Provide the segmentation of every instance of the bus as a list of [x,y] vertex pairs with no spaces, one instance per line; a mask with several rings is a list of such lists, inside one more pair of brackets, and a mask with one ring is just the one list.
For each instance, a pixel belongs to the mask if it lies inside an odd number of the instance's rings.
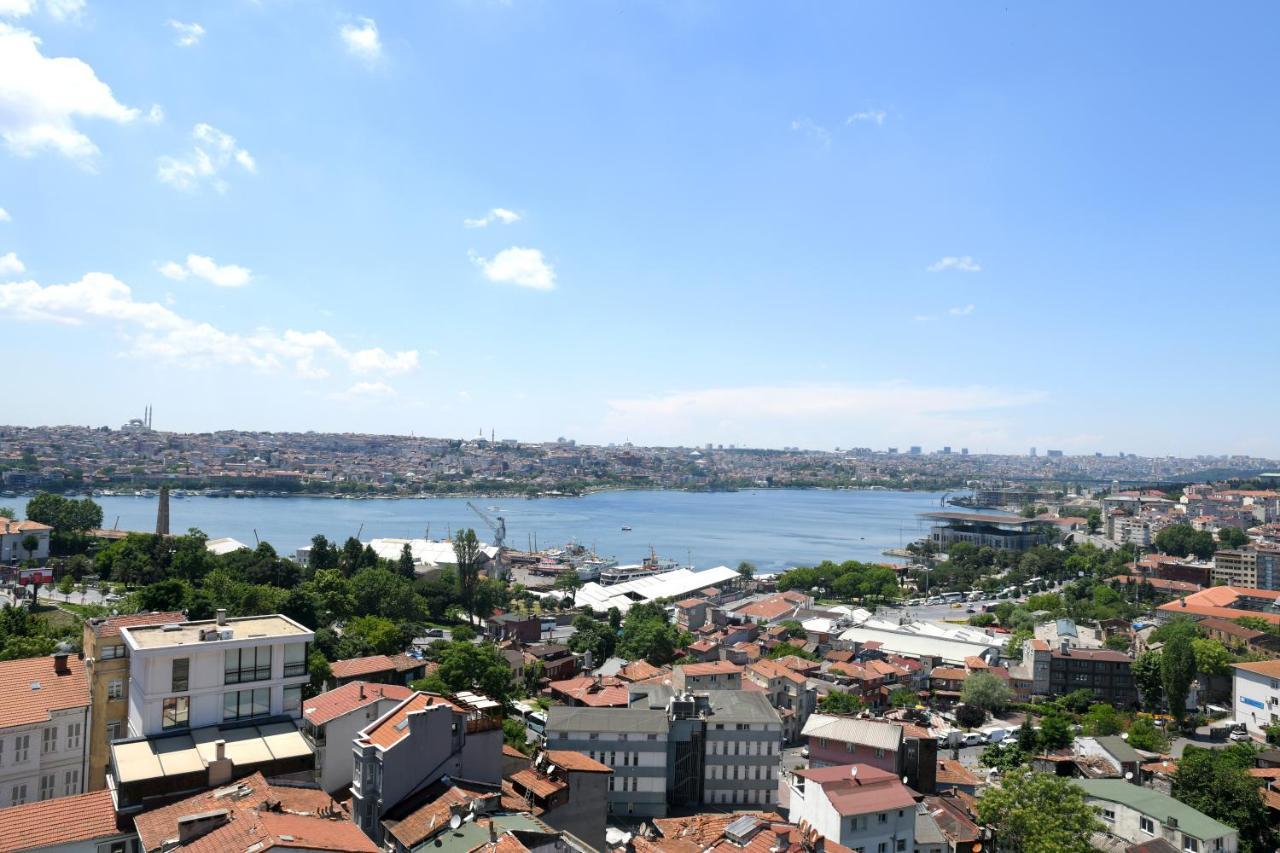
[[964,600],[965,594],[961,592],[950,592],[942,594],[941,598],[944,603],[950,603],[959,602]]

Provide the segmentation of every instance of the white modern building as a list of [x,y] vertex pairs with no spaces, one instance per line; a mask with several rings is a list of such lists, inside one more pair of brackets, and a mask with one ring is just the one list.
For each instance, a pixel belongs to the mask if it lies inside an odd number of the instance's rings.
[[810,826],[825,838],[853,850],[873,851],[877,853],[898,853],[915,850],[916,803],[914,795],[894,773],[866,765],[855,764],[813,769],[798,769],[790,777],[790,819],[793,823]]
[[[53,527],[29,520],[15,520],[0,516],[0,563],[15,564],[31,560],[42,562],[48,558],[49,554],[50,537]],[[26,547],[28,535],[34,537],[36,548],[29,552]]]
[[83,793],[87,774],[90,703],[88,680],[83,662],[73,655],[59,655],[0,662],[0,688],[4,695],[0,705],[0,809]]
[[1263,661],[1237,664],[1233,665],[1233,719],[1245,724],[1250,733],[1264,737],[1267,726],[1280,725],[1280,660]]
[[128,724],[130,736],[145,737],[275,715],[300,717],[303,686],[308,682],[307,657],[314,632],[282,614],[228,619],[221,610],[216,620],[120,628],[130,661],[128,693]]

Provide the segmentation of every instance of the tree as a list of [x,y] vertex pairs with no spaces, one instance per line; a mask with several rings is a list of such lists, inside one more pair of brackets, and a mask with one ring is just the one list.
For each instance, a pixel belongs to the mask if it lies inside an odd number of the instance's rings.
[[1167,641],[1161,652],[1160,668],[1161,684],[1170,712],[1181,725],[1186,715],[1186,702],[1191,682],[1195,676],[1197,665],[1192,640],[1185,634],[1179,634]]
[[1131,674],[1138,691],[1142,707],[1150,711],[1159,710],[1163,701],[1163,689],[1161,675],[1161,660],[1162,656],[1160,651],[1147,651],[1137,656],[1130,668]]
[[979,756],[979,763],[983,766],[996,769],[1003,773],[1008,773],[1021,767],[1027,763],[1027,752],[1008,740],[988,745]]
[[999,850],[1020,853],[1091,853],[1090,834],[1105,829],[1094,809],[1087,803],[1082,789],[1065,778],[1041,773],[1019,772],[1006,775],[1000,786],[988,790],[978,802],[979,820],[984,824],[998,827],[997,843]]
[[310,653],[307,660],[308,672],[311,680],[309,686],[313,695],[321,691],[324,685],[332,676],[330,664],[323,654],[317,650]]
[[58,591],[64,596],[64,601],[68,598],[74,589],[75,585],[73,577],[69,573],[63,575],[59,581],[57,587]]
[[821,699],[818,706],[820,711],[831,714],[856,714],[866,709],[864,701],[857,695],[846,692],[832,690]]
[[1212,534],[1207,531],[1197,531],[1188,524],[1177,524],[1166,527],[1156,535],[1155,544],[1160,551],[1174,556],[1183,557],[1193,555],[1201,559],[1207,559],[1213,556],[1218,544]]
[[1025,753],[1029,754],[1035,751],[1037,747],[1039,737],[1032,723],[1029,715],[1020,726],[1017,733],[1017,745],[1019,750]]
[[474,621],[475,611],[475,592],[479,582],[479,565],[480,545],[474,529],[458,530],[453,539],[453,548],[455,556],[459,595],[462,605],[470,620]]
[[1216,750],[1187,746],[1180,759],[1173,780],[1171,793],[1174,798],[1239,831],[1241,853],[1261,853],[1273,850],[1277,842],[1257,780],[1249,776],[1247,769],[1253,766],[1254,747],[1247,744],[1236,744],[1226,749]]
[[407,541],[403,546],[397,562],[397,571],[403,577],[409,580],[415,579],[415,562],[410,544]]
[[434,674],[413,683],[413,688],[454,693],[465,690],[473,690],[504,704],[508,703],[512,689],[511,671],[506,661],[494,645],[456,641],[444,645],[437,656],[438,668]]
[[577,654],[590,653],[594,663],[598,666],[613,655],[618,639],[616,633],[608,626],[584,614],[574,618],[573,625],[575,632],[568,642],[570,649]]
[[1130,726],[1128,733],[1128,744],[1134,748],[1152,752],[1163,753],[1168,749],[1168,742],[1166,736],[1153,722],[1151,718],[1144,716],[1139,716]]
[[968,617],[968,623],[973,626],[978,627],[988,627],[994,625],[996,621],[995,615],[991,613],[976,613]]
[[1112,705],[1104,703],[1097,703],[1090,706],[1083,718],[1083,724],[1084,732],[1091,736],[1104,736],[1120,734],[1123,727],[1123,717]]
[[402,653],[411,641],[413,636],[406,637],[404,632],[391,620],[383,617],[368,615],[357,617],[350,621],[346,627],[344,637],[368,650],[363,654],[381,654],[388,655]]
[[1096,697],[1093,690],[1086,688],[1082,688],[1073,691],[1060,699],[1059,703],[1063,709],[1069,712],[1079,714],[1086,712],[1094,703]]
[[557,576],[553,584],[553,589],[559,590],[568,593],[576,600],[576,590],[582,587],[583,583],[581,577],[576,569],[571,568]]
[[757,570],[755,565],[749,561],[743,560],[738,564],[737,571],[739,576],[745,580],[749,580],[753,578]]
[[86,534],[90,529],[102,527],[102,508],[89,498],[77,500],[42,491],[28,501],[26,508],[27,519],[54,527],[51,537],[51,549],[59,555],[83,551],[87,543]]
[[1249,542],[1249,538],[1245,532],[1239,528],[1235,527],[1222,527],[1217,532],[1217,538],[1222,547],[1227,548],[1241,548]]
[[1071,724],[1066,716],[1056,712],[1051,712],[1041,717],[1041,726],[1038,739],[1041,747],[1046,750],[1060,749],[1070,745],[1073,740]]
[[986,719],[986,711],[977,705],[961,704],[956,706],[954,711],[957,723],[964,728],[974,728],[981,725]]
[[1218,640],[1207,638],[1197,638],[1192,640],[1192,645],[1197,672],[1207,675],[1227,675],[1231,673],[1232,656]]
[[977,672],[971,674],[964,680],[961,693],[961,702],[985,712],[995,712],[1007,707],[1012,700],[1012,692],[1007,683],[989,672]]
[[324,535],[318,534],[311,539],[311,548],[309,553],[308,566],[313,573],[319,571],[338,568],[338,553],[336,547],[330,543]]
[[906,687],[898,687],[891,692],[888,698],[890,705],[894,707],[914,707],[920,703],[920,697],[916,692]]
[[318,621],[323,625],[344,621],[357,613],[357,605],[350,579],[344,576],[340,570],[331,568],[316,571],[311,580],[302,585],[315,594],[318,608]]
[[1102,524],[1102,517],[1099,509],[1095,508],[1089,510],[1086,515],[1086,526],[1090,534],[1097,534],[1101,528]]
[[350,580],[350,587],[354,594],[356,607],[355,612],[360,615],[378,615],[397,622],[421,622],[426,615],[422,600],[415,593],[412,582],[396,573],[382,568],[366,568],[358,571]]
[[169,578],[139,589],[135,594],[138,607],[140,611],[175,611],[184,609],[191,587],[183,580],[176,578]]
[[39,549],[39,539],[36,535],[28,533],[21,538],[21,546],[27,553],[27,557],[28,561],[32,560],[34,553]]
[[0,506],[0,518],[7,519],[13,521],[19,520],[18,515],[15,509],[9,506]]

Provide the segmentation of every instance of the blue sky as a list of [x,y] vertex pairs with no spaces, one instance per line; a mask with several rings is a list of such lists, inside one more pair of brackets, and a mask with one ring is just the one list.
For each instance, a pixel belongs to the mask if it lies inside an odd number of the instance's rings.
[[1280,19],[1274,4],[810,3],[295,2],[113,3],[91,0],[0,0],[0,319],[9,360],[25,381],[0,407],[0,423],[118,424],[152,402],[157,428],[361,431],[545,439],[827,447],[925,444],[1022,453],[1030,445],[1082,452],[1280,454],[1279,401],[1270,386],[1277,309],[1280,61],[1269,39]]

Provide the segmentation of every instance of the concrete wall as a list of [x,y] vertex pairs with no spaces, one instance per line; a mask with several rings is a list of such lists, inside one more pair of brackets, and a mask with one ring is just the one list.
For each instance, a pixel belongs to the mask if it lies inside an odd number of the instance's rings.
[[609,782],[608,802],[610,812],[617,815],[662,816],[667,815],[668,743],[666,734],[657,735],[651,742],[644,733],[597,732],[593,741],[591,733],[568,731],[562,739],[559,732],[548,731],[547,749],[578,751],[612,768],[614,773]]
[[[17,804],[13,796],[13,786],[26,785],[25,804],[40,800],[42,777],[53,776],[52,798],[84,793],[88,768],[88,737],[91,719],[88,705],[81,708],[53,712],[48,720],[35,724],[9,727],[0,730],[0,810]],[[56,731],[51,752],[43,753],[43,730],[52,728]],[[68,727],[79,726],[79,746],[68,746]],[[25,761],[16,761],[19,738],[28,738]],[[4,685],[7,690],[19,689],[19,685]],[[72,774],[68,790],[68,773]]]
[[1262,736],[1266,727],[1280,722],[1280,681],[1252,672],[1234,669],[1232,696],[1232,715],[1235,720],[1243,722],[1252,734]]
[[750,724],[748,730],[738,730],[735,723],[716,724],[713,719],[707,725],[703,803],[707,805],[775,805],[781,745],[781,726],[760,723]]
[[353,742],[357,733],[388,712],[403,701],[384,698],[332,720],[324,726],[324,745],[316,748],[317,781],[325,791],[331,793],[351,783],[353,776]]

